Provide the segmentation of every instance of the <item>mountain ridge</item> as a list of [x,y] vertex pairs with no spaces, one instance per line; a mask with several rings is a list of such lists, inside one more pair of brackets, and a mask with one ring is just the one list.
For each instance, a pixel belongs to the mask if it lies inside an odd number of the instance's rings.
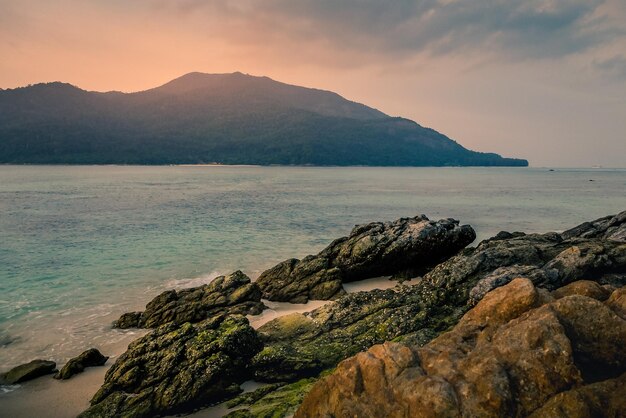
[[308,165],[440,166],[445,165],[527,165],[527,160],[507,159],[495,154],[469,151],[448,137],[408,119],[390,116],[366,105],[348,100],[334,92],[291,85],[267,78],[239,73],[209,74],[195,72],[186,74],[155,88],[132,93],[87,91],[71,84],[59,82],[42,83],[14,89],[0,90],[0,163],[133,164],[183,164],[194,163]]

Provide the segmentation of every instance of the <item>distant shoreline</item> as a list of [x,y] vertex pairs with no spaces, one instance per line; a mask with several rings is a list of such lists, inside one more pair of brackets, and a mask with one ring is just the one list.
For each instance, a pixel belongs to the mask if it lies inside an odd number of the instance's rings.
[[0,163],[0,167],[5,166],[13,166],[20,167],[24,166],[41,167],[230,167],[271,168],[354,168],[522,168],[554,170],[626,170],[626,167],[593,166],[589,167],[574,167],[542,166],[525,165],[527,166],[513,165],[491,165],[481,166],[473,165],[459,166],[455,165],[437,166],[412,166],[396,165],[392,166],[366,165],[312,165],[308,164],[300,165],[287,165],[273,164],[269,165],[251,164],[150,164],[92,164],[86,163],[82,164],[62,163]]
[[[0,163],[0,166],[47,166],[51,167],[58,166],[75,166],[73,167],[88,166],[105,167],[109,166],[116,167],[288,167],[311,168],[553,168],[551,167],[536,167],[528,165],[416,165],[418,166],[410,165],[325,165],[303,164],[215,164],[211,163],[205,164],[126,164],[114,163],[108,164],[86,163]],[[576,168],[587,168],[591,169],[593,167],[573,167]],[[612,168],[610,167],[601,167],[604,168]]]

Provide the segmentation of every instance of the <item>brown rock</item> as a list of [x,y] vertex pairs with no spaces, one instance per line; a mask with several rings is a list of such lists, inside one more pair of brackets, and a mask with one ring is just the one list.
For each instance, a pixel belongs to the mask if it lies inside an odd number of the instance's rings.
[[552,292],[552,295],[557,299],[572,295],[577,295],[586,296],[600,301],[604,301],[612,294],[608,290],[596,282],[587,280],[580,280],[562,287]]
[[618,376],[626,370],[626,321],[618,316],[604,304],[594,299],[578,295],[561,298],[548,306],[554,310],[572,343],[576,364],[583,374],[586,382],[592,382]]
[[624,288],[617,289],[613,291],[608,299],[605,303],[609,307],[618,315],[623,319],[626,319],[626,287],[622,287]]
[[459,323],[459,326],[473,325],[479,327],[497,327],[506,323],[532,308],[540,305],[542,299],[530,280],[523,278],[518,278],[512,281],[505,287],[497,288],[486,295],[477,306],[465,314]]
[[532,418],[541,418],[545,417],[556,418],[626,417],[626,373],[617,378],[587,385],[557,394],[544,405],[540,408],[534,411],[530,416]]

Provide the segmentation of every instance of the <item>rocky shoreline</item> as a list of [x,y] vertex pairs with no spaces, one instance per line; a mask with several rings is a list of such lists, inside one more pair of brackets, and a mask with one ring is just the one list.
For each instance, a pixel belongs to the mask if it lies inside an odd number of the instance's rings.
[[[576,416],[616,416],[597,413],[600,404],[618,411],[626,364],[626,318],[626,212],[579,225],[562,233],[531,234],[502,232],[474,247],[466,248],[475,238],[475,230],[452,219],[430,221],[425,215],[384,223],[378,222],[355,227],[348,236],[335,240],[319,254],[283,262],[265,272],[254,283],[240,271],[215,279],[212,283],[197,288],[164,292],[147,304],[145,311],[123,314],[115,324],[116,328],[149,327],[152,331],[129,345],[128,350],[115,361],[82,417],[149,416],[187,413],[228,400],[231,417],[332,416],[426,416],[497,415],[522,416],[565,410],[576,402],[592,412]],[[247,319],[265,310],[264,300],[302,303],[312,299],[332,301],[310,312],[281,316],[254,330]],[[346,294],[342,284],[385,275],[403,281],[392,288]],[[267,383],[255,391],[241,394],[241,383],[251,380]],[[590,325],[579,311],[599,320]],[[530,369],[518,371],[520,362],[531,364]],[[531,394],[517,390],[529,384]],[[589,370],[611,370],[594,374]],[[485,362],[490,355],[496,362]]]

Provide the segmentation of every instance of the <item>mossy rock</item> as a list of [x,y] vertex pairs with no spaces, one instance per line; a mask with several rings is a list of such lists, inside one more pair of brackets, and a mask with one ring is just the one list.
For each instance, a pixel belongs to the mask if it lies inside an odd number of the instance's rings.
[[281,387],[268,393],[264,396],[250,404],[245,408],[236,410],[226,415],[225,418],[282,418],[292,415],[296,410],[317,379],[318,378],[307,378]]
[[251,328],[246,318],[238,315],[211,319],[195,324],[186,323],[180,326],[171,323],[157,328],[151,333],[132,343],[127,350],[107,372],[104,384],[92,399],[90,408],[80,416],[84,417],[140,417],[189,412],[199,407],[234,397],[241,391],[239,384],[250,378],[249,359],[263,348],[255,330]]

